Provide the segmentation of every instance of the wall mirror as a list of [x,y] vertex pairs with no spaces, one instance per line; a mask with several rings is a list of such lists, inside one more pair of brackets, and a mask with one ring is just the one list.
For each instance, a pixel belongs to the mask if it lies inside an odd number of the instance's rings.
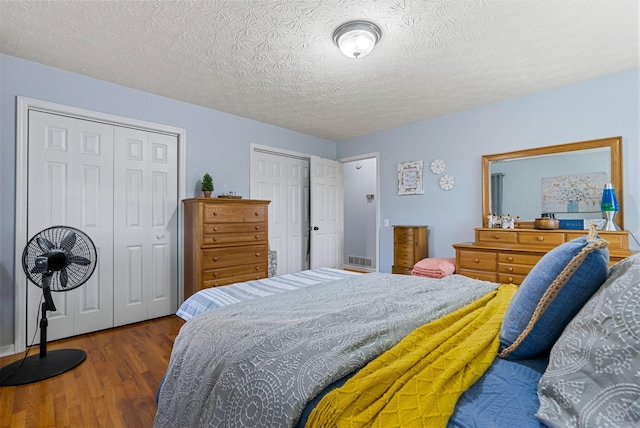
[[601,219],[600,200],[604,183],[611,182],[615,188],[620,209],[615,221],[622,230],[624,225],[622,163],[622,137],[609,138],[537,148],[482,156],[483,193],[482,198],[483,227],[487,227],[487,216],[491,213],[519,217],[522,224],[518,227],[527,227],[544,212],[553,212],[557,219]]

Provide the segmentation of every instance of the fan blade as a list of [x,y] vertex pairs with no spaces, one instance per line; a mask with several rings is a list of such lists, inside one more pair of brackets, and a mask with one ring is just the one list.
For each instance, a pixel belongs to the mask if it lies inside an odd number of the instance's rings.
[[76,234],[71,232],[65,236],[62,241],[60,245],[61,249],[66,250],[64,251],[70,252],[74,246],[76,241]]
[[68,274],[66,268],[62,268],[60,271],[60,282],[62,287],[65,288],[67,287],[68,279]]
[[74,255],[70,255],[67,259],[68,264],[73,263],[85,266],[91,264],[90,260],[84,257]]
[[37,237],[36,240],[40,248],[46,253],[55,248],[54,244],[50,241],[47,239],[43,237]]

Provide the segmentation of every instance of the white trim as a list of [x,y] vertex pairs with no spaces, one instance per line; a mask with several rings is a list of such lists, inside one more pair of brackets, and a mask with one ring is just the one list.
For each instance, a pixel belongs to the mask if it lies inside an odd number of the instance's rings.
[[343,163],[374,158],[376,159],[376,232],[375,230],[376,238],[376,255],[375,272],[379,272],[380,268],[380,219],[380,157],[379,152],[369,153],[338,159],[339,162]]
[[27,299],[25,285],[27,280],[22,268],[21,254],[28,241],[27,232],[27,218],[28,208],[27,203],[28,131],[28,110],[35,110],[64,115],[81,119],[90,120],[121,126],[174,135],[178,137],[178,288],[177,305],[181,304],[184,298],[184,269],[183,250],[184,246],[183,211],[182,200],[186,198],[186,129],[83,109],[25,97],[18,96],[16,108],[16,182],[15,237],[15,261],[14,270],[15,274],[14,321],[14,343],[2,348],[0,355],[7,349],[11,347],[14,354],[26,350],[25,341],[21,340],[26,334],[26,322],[25,311]]

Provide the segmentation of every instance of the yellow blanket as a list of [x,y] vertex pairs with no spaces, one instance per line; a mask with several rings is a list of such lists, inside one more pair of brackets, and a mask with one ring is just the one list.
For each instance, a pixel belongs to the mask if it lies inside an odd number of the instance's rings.
[[499,345],[499,332],[506,309],[517,288],[512,285],[501,285],[499,289],[464,307],[415,330],[394,347],[367,365],[341,387],[327,394],[320,402],[310,416],[306,426],[310,428],[317,427],[445,427],[459,396],[483,375],[496,357]]

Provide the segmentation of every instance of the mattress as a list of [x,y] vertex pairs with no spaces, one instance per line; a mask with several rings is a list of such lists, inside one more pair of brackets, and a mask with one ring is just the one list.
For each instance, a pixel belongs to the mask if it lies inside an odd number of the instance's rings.
[[188,321],[195,316],[209,310],[278,293],[302,288],[312,285],[329,282],[359,275],[361,273],[331,268],[318,268],[294,273],[286,274],[264,279],[231,284],[224,286],[208,288],[200,291],[189,297],[179,308],[176,315]]

